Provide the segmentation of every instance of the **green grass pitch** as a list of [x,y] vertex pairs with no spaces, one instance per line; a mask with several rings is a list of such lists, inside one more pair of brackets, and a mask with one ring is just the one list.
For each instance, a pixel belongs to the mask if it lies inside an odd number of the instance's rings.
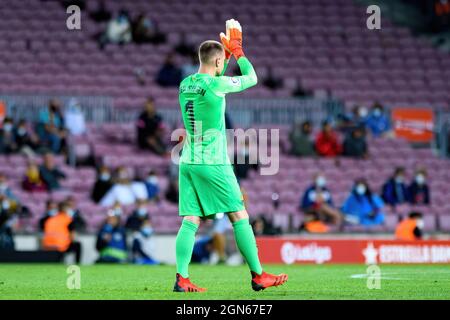
[[191,279],[199,285],[208,288],[208,293],[172,293],[175,270],[173,266],[98,265],[81,267],[81,288],[72,290],[67,288],[67,266],[49,264],[0,264],[0,299],[184,299],[285,299],[446,299],[450,299],[450,269],[448,265],[421,266],[381,265],[381,289],[367,289],[366,266],[362,265],[292,265],[288,266],[274,265],[265,266],[266,271],[275,273],[287,272],[290,280],[283,286],[254,293],[250,287],[249,271],[245,265],[236,267],[196,265],[191,266],[190,273]]

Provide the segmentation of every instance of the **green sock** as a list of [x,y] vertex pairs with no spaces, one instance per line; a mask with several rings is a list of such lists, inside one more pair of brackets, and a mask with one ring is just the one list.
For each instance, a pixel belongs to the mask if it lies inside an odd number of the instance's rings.
[[234,232],[236,243],[241,253],[245,259],[251,271],[252,271],[258,274],[262,274],[262,268],[259,259],[258,255],[258,251],[254,234],[251,226],[248,219],[242,219],[233,223]]
[[198,227],[198,225],[192,222],[184,219],[177,235],[176,242],[176,263],[177,271],[184,279],[189,277],[188,271],[188,267],[191,260],[193,250],[195,242],[195,237]]

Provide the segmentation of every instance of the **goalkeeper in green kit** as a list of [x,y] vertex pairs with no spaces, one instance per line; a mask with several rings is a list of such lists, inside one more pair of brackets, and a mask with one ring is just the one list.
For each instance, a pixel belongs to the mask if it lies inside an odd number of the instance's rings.
[[[174,292],[203,292],[207,290],[194,285],[189,279],[188,268],[192,254],[197,230],[201,219],[214,218],[215,214],[225,212],[232,223],[237,246],[250,268],[252,288],[257,291],[273,286],[277,286],[286,282],[289,277],[285,274],[275,275],[264,272],[260,263],[255,239],[244,204],[241,192],[228,157],[225,124],[225,94],[242,91],[257,84],[257,77],[252,65],[244,55],[242,47],[242,28],[237,20],[231,19],[226,22],[226,34],[220,33],[221,43],[212,40],[203,42],[199,48],[200,67],[198,73],[189,76],[180,83],[179,99],[184,125],[186,129],[186,136],[180,161],[179,176],[179,215],[184,217],[176,239],[176,259],[177,271]],[[243,76],[229,77],[223,76],[231,55],[235,57]]]

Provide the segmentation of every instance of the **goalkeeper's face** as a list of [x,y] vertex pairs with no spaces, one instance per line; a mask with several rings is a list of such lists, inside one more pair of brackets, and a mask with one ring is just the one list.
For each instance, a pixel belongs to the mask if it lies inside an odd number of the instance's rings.
[[222,50],[222,51],[218,53],[215,59],[215,64],[216,68],[215,75],[217,76],[221,75],[222,72],[224,68],[225,54],[224,50]]

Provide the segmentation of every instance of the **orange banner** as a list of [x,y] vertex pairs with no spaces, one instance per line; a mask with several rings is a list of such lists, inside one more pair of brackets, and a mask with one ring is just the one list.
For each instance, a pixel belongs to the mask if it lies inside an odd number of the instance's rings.
[[392,121],[396,136],[399,137],[404,138],[412,142],[429,142],[433,139],[434,117],[433,110],[422,108],[395,108],[392,112]]

